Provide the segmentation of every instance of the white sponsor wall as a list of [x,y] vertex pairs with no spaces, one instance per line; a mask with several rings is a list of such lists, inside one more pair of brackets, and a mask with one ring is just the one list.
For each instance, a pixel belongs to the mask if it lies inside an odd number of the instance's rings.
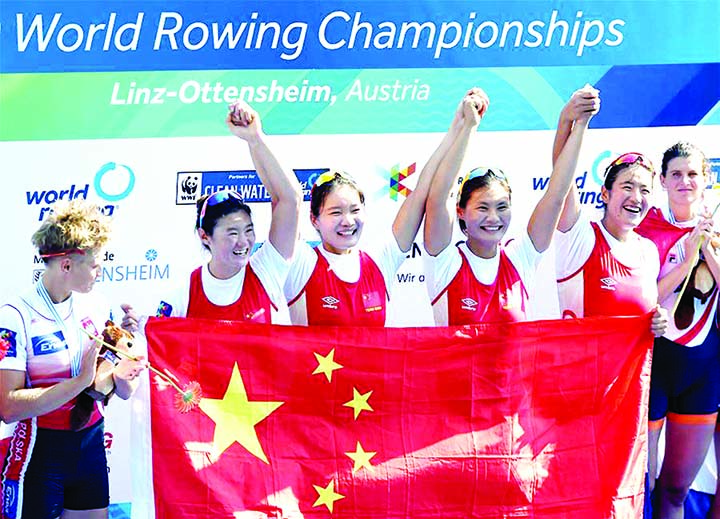
[[[41,265],[37,263],[30,239],[49,203],[63,191],[94,200],[113,215],[115,232],[97,288],[115,304],[130,303],[142,314],[153,314],[164,293],[203,261],[203,252],[194,233],[194,205],[176,205],[177,172],[253,169],[244,142],[230,136],[223,138],[185,138],[28,142],[0,142],[0,165],[4,181],[4,203],[0,205],[0,219],[5,250],[1,262],[0,298],[6,297],[28,287]],[[389,168],[417,163],[417,172],[404,182],[412,188],[423,165],[443,135],[439,134],[395,134],[391,135],[269,136],[269,144],[287,168],[316,168],[339,167],[355,175],[366,191],[368,223],[363,238],[366,242],[386,233],[399,205],[387,195]],[[129,402],[114,401],[109,410],[107,431],[112,503],[133,503],[133,515],[139,518],[151,513],[149,454],[149,411],[147,386]],[[476,136],[468,154],[467,169],[478,165],[499,166],[509,175],[513,191],[513,220],[510,238],[526,225],[533,207],[543,192],[535,187],[550,174],[553,132],[480,132]],[[608,156],[627,151],[640,151],[650,156],[659,168],[661,151],[679,139],[690,140],[705,150],[709,157],[720,157],[720,130],[716,125],[668,128],[591,130],[587,136],[577,173],[587,208],[600,216],[601,211],[590,198],[600,190],[596,172],[603,172]],[[432,324],[430,305],[423,284],[421,230],[414,253],[402,267],[392,291],[390,324],[397,326],[423,326]],[[532,303],[533,318],[552,318],[558,314],[551,251],[543,264]],[[265,239],[269,223],[269,204],[253,204],[258,240]],[[714,460],[698,482],[700,490],[714,492]],[[318,239],[308,220],[309,204],[305,203],[301,217],[303,239]],[[99,175],[100,168],[112,161],[116,166]],[[222,125],[224,113],[218,113],[218,125]],[[662,196],[661,188],[656,184],[657,196]]]

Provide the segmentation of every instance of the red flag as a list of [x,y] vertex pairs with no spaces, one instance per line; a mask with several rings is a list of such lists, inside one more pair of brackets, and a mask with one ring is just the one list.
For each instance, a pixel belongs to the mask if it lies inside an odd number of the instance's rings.
[[[658,249],[661,267],[665,263],[667,256],[674,245],[686,234],[692,231],[693,227],[679,227],[670,223],[664,218],[660,209],[653,207],[649,211],[641,223],[635,230],[636,233],[653,241]],[[676,262],[681,261],[676,258]]]
[[525,517],[532,518],[636,518],[642,515],[646,450],[646,423],[651,345],[648,316],[500,324],[453,328],[325,328],[289,327],[188,319],[151,320],[146,329],[151,363],[172,370],[181,384],[195,379],[202,387],[201,406],[183,415],[175,406],[175,390],[154,380],[152,395],[153,472],[157,518],[317,518],[392,519]]

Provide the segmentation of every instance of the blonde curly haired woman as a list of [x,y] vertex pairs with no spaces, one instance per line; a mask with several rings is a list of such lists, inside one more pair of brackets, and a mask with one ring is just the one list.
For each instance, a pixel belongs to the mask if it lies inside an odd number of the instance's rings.
[[121,360],[102,377],[96,377],[98,346],[83,330],[98,336],[110,314],[108,305],[91,293],[99,271],[102,252],[110,237],[109,221],[96,206],[83,200],[56,205],[31,238],[45,264],[45,271],[32,288],[0,306],[0,340],[2,348],[0,364],[0,415],[6,424],[17,422],[14,429],[12,459],[7,460],[3,480],[3,495],[13,489],[18,497],[5,505],[15,507],[10,516],[37,519],[54,519],[61,516],[82,519],[104,518],[108,516],[109,492],[104,440],[103,418],[99,403],[95,402],[90,418],[81,428],[73,428],[72,411],[78,397],[88,386],[105,395],[113,391],[123,399],[129,398],[135,389],[137,376],[145,368],[144,361]]

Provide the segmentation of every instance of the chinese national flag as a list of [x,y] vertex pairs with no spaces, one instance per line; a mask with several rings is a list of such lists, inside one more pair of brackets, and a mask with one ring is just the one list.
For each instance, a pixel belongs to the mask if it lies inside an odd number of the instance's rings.
[[157,378],[152,385],[153,475],[157,518],[341,518],[346,519],[507,518],[636,518],[642,516],[646,447],[646,421],[652,340],[648,316],[517,323],[453,328],[318,328],[274,326],[192,319],[152,319],[146,328],[151,364],[172,371],[181,385],[196,380],[203,389],[199,407],[181,414],[174,403],[177,391]]

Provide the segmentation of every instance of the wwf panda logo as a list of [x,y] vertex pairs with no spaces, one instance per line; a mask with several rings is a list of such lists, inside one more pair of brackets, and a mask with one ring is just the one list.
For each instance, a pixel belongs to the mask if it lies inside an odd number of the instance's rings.
[[181,183],[181,189],[183,193],[190,195],[194,195],[197,190],[198,184],[198,176],[187,176]]

